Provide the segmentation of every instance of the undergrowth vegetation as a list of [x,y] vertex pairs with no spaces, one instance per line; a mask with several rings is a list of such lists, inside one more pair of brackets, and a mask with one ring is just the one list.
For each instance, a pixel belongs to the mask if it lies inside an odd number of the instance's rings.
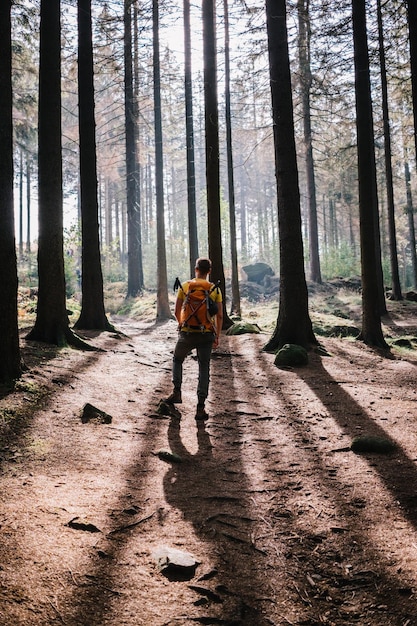
[[[329,283],[321,286],[315,286],[310,289],[309,302],[310,314],[314,331],[318,339],[323,336],[341,337],[354,339],[359,335],[361,324],[361,295],[359,290],[343,287]],[[126,286],[123,281],[107,283],[105,289],[105,303],[107,316],[117,325],[117,318],[120,316],[147,323],[153,322],[156,318],[156,290],[146,290],[137,298],[125,298]],[[382,319],[384,333],[389,343],[401,337],[404,345],[395,345],[399,348],[417,348],[417,329],[412,321],[417,317],[417,303],[404,300],[400,302],[388,301],[389,315]],[[262,333],[269,335],[274,331],[278,313],[278,294],[255,302],[242,297],[242,319],[258,325]],[[20,327],[24,329],[29,328],[36,320],[36,289],[22,286],[19,291],[18,311]],[[74,324],[78,318],[81,308],[81,295],[76,293],[66,301],[70,324]],[[171,290],[169,296],[172,312],[174,311],[175,295]],[[405,323],[406,318],[411,323]]]

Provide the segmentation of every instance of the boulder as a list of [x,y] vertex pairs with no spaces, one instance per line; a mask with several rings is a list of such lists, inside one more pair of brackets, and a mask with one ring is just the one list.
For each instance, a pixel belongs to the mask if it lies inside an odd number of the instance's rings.
[[294,344],[285,344],[282,348],[277,351],[274,363],[277,367],[283,367],[288,366],[292,367],[303,366],[308,364],[308,354],[306,350],[301,346]]
[[261,331],[258,325],[243,321],[238,321],[226,330],[225,335],[239,335],[248,333],[252,333],[259,334]]
[[258,284],[263,284],[265,276],[274,276],[275,274],[274,270],[267,264],[262,262],[252,264],[241,267],[245,273],[247,277],[248,281],[254,282]]

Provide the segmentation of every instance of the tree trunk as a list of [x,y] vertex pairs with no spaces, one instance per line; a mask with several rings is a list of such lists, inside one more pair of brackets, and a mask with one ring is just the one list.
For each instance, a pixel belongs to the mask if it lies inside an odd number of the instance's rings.
[[380,291],[379,286],[380,282],[376,250],[378,246],[377,240],[379,233],[376,227],[377,221],[377,210],[376,173],[374,147],[374,135],[373,130],[368,48],[367,39],[365,0],[352,0],[353,34],[354,43],[356,114],[358,163],[360,230],[362,281],[362,325],[361,338],[369,345],[384,348],[388,347],[383,336],[381,323]]
[[20,148],[19,153],[19,258],[21,259],[23,256],[23,150],[24,149]]
[[223,294],[223,328],[226,329],[231,326],[232,322],[228,316],[226,309],[226,298],[221,235],[219,151],[218,102],[217,79],[216,31],[215,22],[215,5],[214,0],[203,0],[202,5],[203,31],[204,86],[205,120],[206,181],[208,217],[208,242],[209,254],[213,267],[211,275],[213,282],[220,280],[220,287]]
[[303,120],[305,159],[307,186],[309,242],[310,280],[320,284],[322,283],[319,253],[319,248],[315,175],[312,141],[311,112],[310,99],[311,84],[312,80],[310,62],[310,40],[311,39],[309,9],[310,0],[298,0],[297,7],[298,11],[299,33],[298,45],[299,53],[302,110],[303,114]]
[[109,323],[105,314],[102,270],[101,265],[98,216],[96,135],[95,131],[93,65],[92,25],[91,20],[91,0],[78,0],[78,75],[79,115],[80,171],[81,226],[82,242],[82,264],[81,269],[82,291],[82,304],[80,316],[74,327],[80,329],[114,330],[113,326]]
[[195,158],[194,139],[193,120],[192,70],[191,47],[190,6],[190,0],[184,0],[183,4],[184,22],[185,93],[186,123],[187,168],[187,188],[188,210],[189,252],[189,256],[190,276],[194,275],[195,262],[199,255],[198,246],[197,220],[196,209],[196,191]]
[[31,162],[29,152],[26,155],[26,207],[27,223],[26,246],[26,251],[30,256],[31,250],[31,227],[30,223],[31,219]]
[[241,168],[240,181],[240,225],[241,247],[241,255],[244,262],[247,262],[248,258],[247,229],[247,218],[245,186],[246,182],[246,176],[244,172],[243,168]]
[[414,128],[415,151],[416,161],[417,163],[417,0],[407,0],[407,8],[409,32],[410,54],[411,77],[412,93]]
[[136,113],[133,79],[132,32],[132,21],[131,12],[132,0],[124,0],[124,61],[125,83],[125,131],[126,153],[126,182],[128,229],[128,278],[127,297],[135,297],[142,291],[144,284],[143,275],[141,231],[138,166],[137,160],[135,119]]
[[417,289],[417,262],[416,241],[413,204],[411,185],[410,168],[405,148],[405,156],[404,169],[405,173],[406,195],[407,202],[406,207],[409,237],[409,244],[412,268],[412,283],[413,289]]
[[2,140],[2,148],[0,152],[0,291],[0,384],[9,383],[21,376],[21,364],[19,344],[17,301],[17,292],[18,288],[13,197],[13,138],[12,115],[12,77],[11,12],[11,0],[4,0],[0,4],[0,136]]
[[158,0],[153,0],[153,65],[154,87],[154,114],[155,136],[155,174],[156,196],[157,236],[157,319],[162,321],[172,318],[169,304],[168,293],[165,236],[164,195],[164,188],[163,147],[161,101],[160,58],[159,33],[159,13]]
[[29,340],[42,341],[60,346],[70,344],[87,347],[69,328],[66,300],[63,242],[63,204],[62,171],[61,102],[61,49],[60,0],[41,0],[40,11],[40,58],[39,81],[38,146],[38,193],[39,205],[38,270],[39,281],[36,322],[33,328],[27,336]]
[[392,288],[391,299],[396,300],[403,300],[399,276],[398,257],[396,236],[395,213],[392,163],[391,137],[390,130],[386,68],[383,28],[381,5],[381,0],[377,0],[378,35],[379,39],[379,52],[382,94],[382,101],[384,144],[385,172],[386,176],[387,204],[389,242],[391,273],[391,284]]
[[113,212],[112,208],[113,204],[113,183],[108,177],[106,180],[105,207],[105,241],[107,249],[107,257],[113,240],[112,224],[113,222]]
[[230,312],[240,316],[241,314],[241,307],[239,286],[238,265],[237,245],[236,222],[235,197],[234,172],[233,165],[232,136],[231,111],[230,76],[229,26],[228,0],[224,0],[224,18],[225,40],[225,102],[226,136],[227,164],[230,233],[231,261],[231,290],[232,294]]
[[293,343],[306,347],[317,342],[314,335],[308,309],[308,296],[304,266],[299,187],[294,132],[293,109],[286,20],[286,0],[266,0],[266,7],[270,77],[274,131],[275,160],[276,170],[280,250],[280,292],[279,311],[275,331],[264,349],[268,351],[275,351],[287,343]]

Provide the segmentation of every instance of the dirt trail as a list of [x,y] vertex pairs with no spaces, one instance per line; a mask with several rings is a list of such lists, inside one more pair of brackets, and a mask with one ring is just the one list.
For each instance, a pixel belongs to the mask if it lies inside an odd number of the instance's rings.
[[[180,417],[159,416],[156,411],[159,399],[170,390],[170,361],[176,333],[174,322],[157,326],[118,320],[116,325],[128,336],[121,339],[105,333],[90,340],[106,350],[95,354],[66,350],[25,372],[20,391],[0,401],[33,407],[32,393],[41,385],[49,389],[41,404],[2,449],[0,504],[0,625],[133,626],[181,626],[195,623],[258,626],[310,625],[417,626],[417,427],[416,360],[403,358],[385,359],[360,343],[326,338],[322,343],[332,356],[310,355],[310,366],[294,370],[277,370],[272,356],[261,352],[266,335],[225,336],[213,357],[208,422],[197,427],[194,417],[197,363],[191,358],[186,362],[182,405],[178,405]],[[193,553],[199,563],[192,580],[172,580],[160,573],[151,554],[162,545]],[[348,449],[354,436],[365,433],[388,437],[398,444],[394,455],[355,454]],[[113,416],[111,424],[81,422],[80,412],[87,401]],[[166,462],[157,456],[162,448],[181,456],[182,463]],[[73,520],[90,524],[88,530],[67,526]]]

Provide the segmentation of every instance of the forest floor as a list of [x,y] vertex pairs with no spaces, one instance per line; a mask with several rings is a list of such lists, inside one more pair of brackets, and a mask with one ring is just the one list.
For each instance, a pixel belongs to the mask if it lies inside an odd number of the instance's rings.
[[[352,339],[317,337],[329,356],[311,351],[309,365],[298,369],[277,369],[273,355],[261,352],[270,333],[223,336],[213,356],[207,422],[197,424],[194,418],[197,363],[192,357],[186,361],[182,403],[173,417],[158,414],[158,401],[171,391],[170,370],[177,329],[173,320],[156,326],[152,319],[111,318],[124,337],[113,333],[89,334],[88,341],[103,351],[58,350],[22,339],[22,351],[28,368],[13,392],[1,394],[0,413],[0,624],[6,626],[186,626],[190,624],[265,626],[310,625],[417,626],[417,349],[393,348],[387,356]],[[417,303],[389,303],[390,315],[384,319],[384,331],[391,336],[417,336]],[[154,554],[167,547],[193,554],[198,564],[195,571],[160,572]],[[351,452],[352,439],[362,434],[384,436],[397,444],[392,454]],[[90,403],[113,418],[82,423],[81,416],[85,403]],[[259,315],[260,305],[249,305],[251,319]],[[174,456],[158,454],[163,449]]]

